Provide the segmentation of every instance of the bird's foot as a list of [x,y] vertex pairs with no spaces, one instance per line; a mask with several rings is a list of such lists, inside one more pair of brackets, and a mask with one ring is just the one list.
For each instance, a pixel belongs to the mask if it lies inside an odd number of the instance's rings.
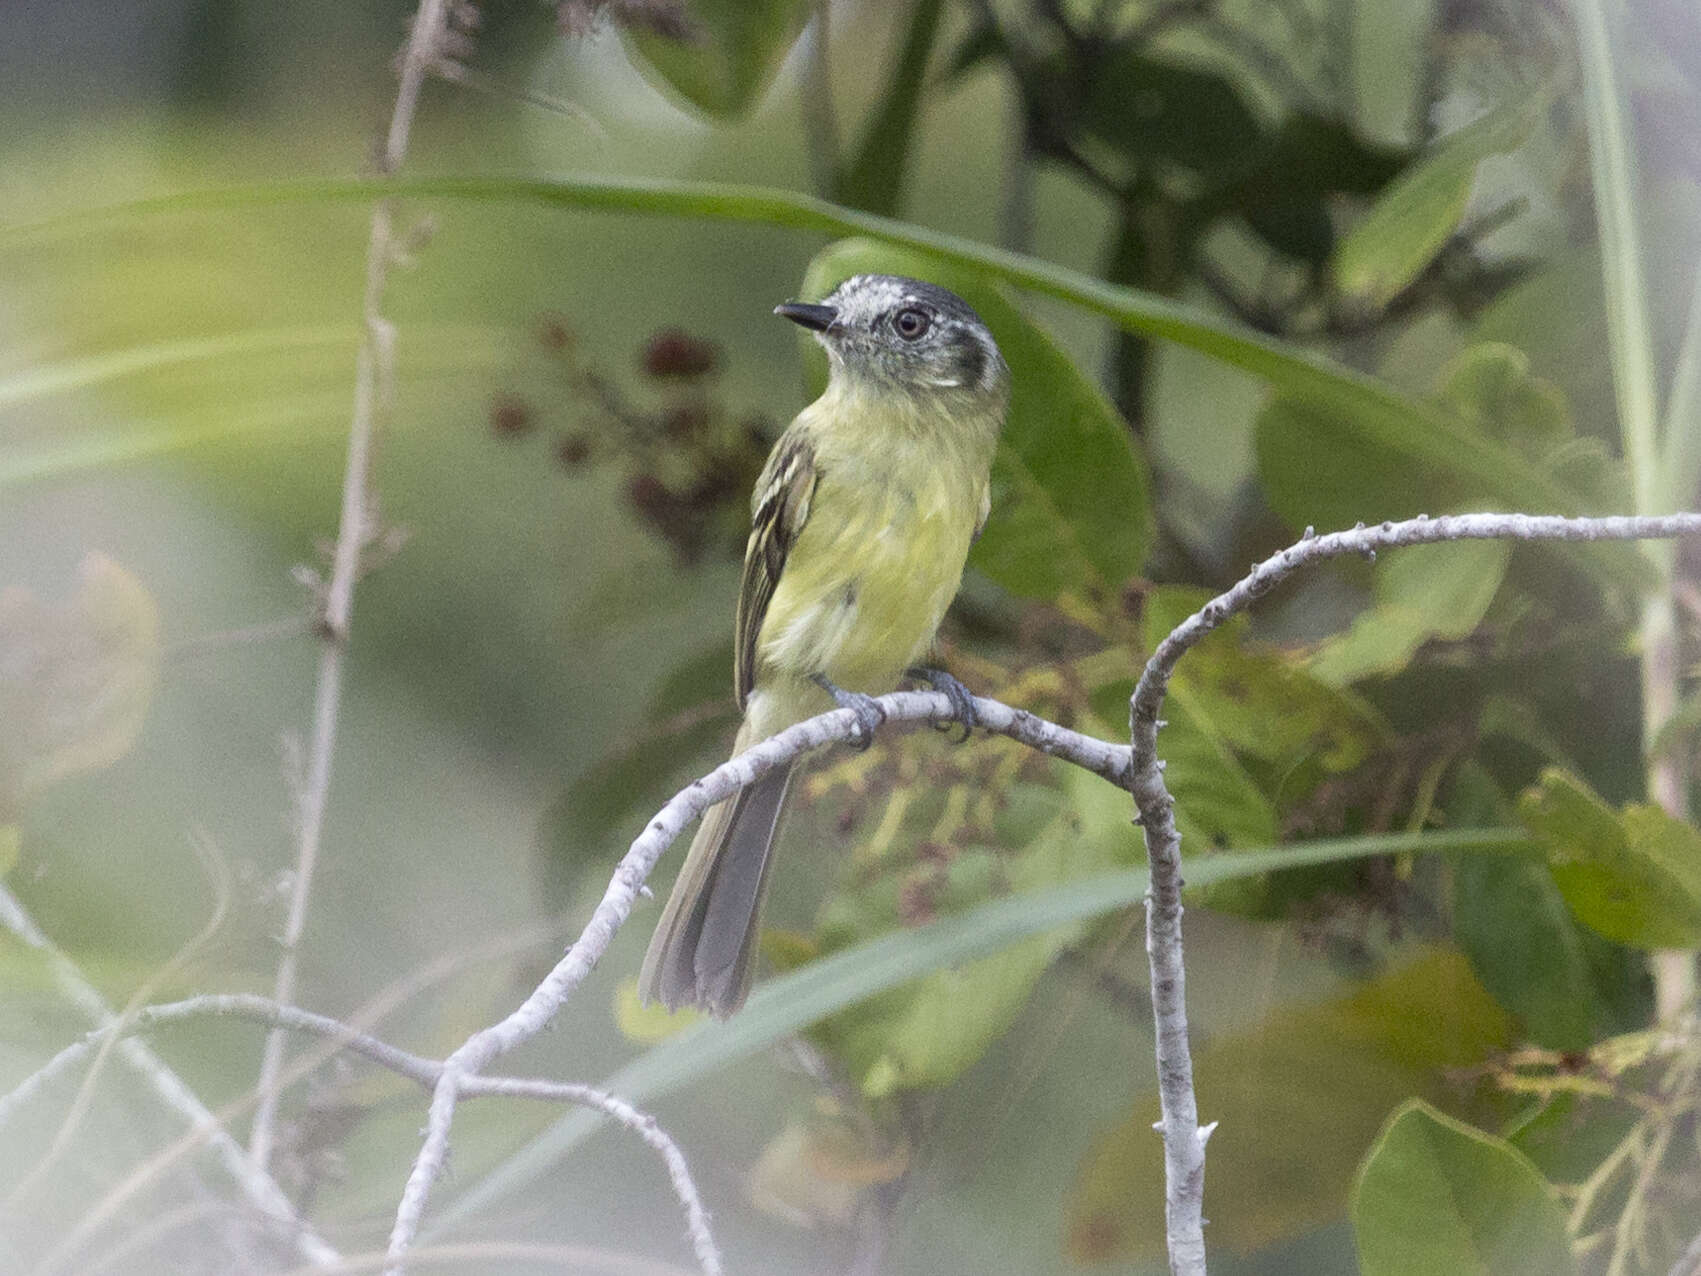
[[857,734],[850,743],[858,751],[866,750],[873,743],[875,730],[886,721],[886,714],[873,697],[863,693],[850,691],[840,688],[821,674],[813,675],[812,680],[830,695],[839,707],[851,710],[857,718]]
[[957,742],[966,742],[975,726],[980,723],[974,705],[974,697],[965,685],[949,673],[941,669],[917,666],[906,671],[906,677],[922,682],[946,696],[952,707],[952,721],[937,721],[934,725],[940,729],[949,730],[953,722],[962,726],[962,733]]

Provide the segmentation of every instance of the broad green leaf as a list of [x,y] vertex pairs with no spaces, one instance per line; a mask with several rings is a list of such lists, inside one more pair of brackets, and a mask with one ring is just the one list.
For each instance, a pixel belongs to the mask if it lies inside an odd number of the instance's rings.
[[1226,197],[1257,235],[1277,250],[1321,267],[1335,250],[1336,234],[1331,208],[1338,195],[1372,196],[1400,173],[1411,157],[1406,151],[1374,144],[1342,121],[1301,111],[1289,116],[1272,137],[1255,169],[1231,188]]
[[[1452,865],[1453,936],[1469,957],[1477,975],[1502,1006],[1519,1018],[1520,1037],[1553,1049],[1581,1049],[1612,1032],[1629,1030],[1647,1021],[1649,985],[1645,960],[1630,950],[1608,943],[1575,920],[1544,864],[1530,856],[1459,856]],[[1485,769],[1467,760],[1452,783],[1447,804],[1448,823],[1457,827],[1504,824],[1510,807]]]
[[[1194,707],[1195,695],[1186,687],[1171,685],[1158,747],[1165,766],[1165,783],[1175,801],[1174,815],[1184,856],[1193,857],[1230,848],[1274,843],[1280,839],[1280,819],[1275,805],[1245,768],[1209,715],[1209,702],[1202,708]],[[1269,917],[1280,907],[1272,896],[1269,877],[1249,877],[1208,885],[1189,885],[1189,900],[1202,906],[1250,917]],[[1093,693],[1094,716],[1081,724],[1084,730],[1104,736],[1112,734],[1113,713],[1125,710],[1134,685],[1131,681],[1108,684]]]
[[1466,208],[1478,165],[1487,157],[1515,149],[1527,138],[1548,98],[1545,90],[1534,98],[1503,106],[1443,139],[1435,149],[1393,182],[1368,214],[1341,240],[1332,269],[1336,286],[1349,300],[1370,311],[1387,304],[1423,271],[1458,226]]
[[[1033,935],[1097,918],[1137,903],[1144,897],[1149,876],[1143,868],[1098,875],[1040,891],[998,898],[970,911],[885,935],[758,984],[744,1008],[727,1022],[702,1024],[653,1048],[606,1080],[603,1088],[637,1104],[647,1103],[707,1077],[854,1004],[940,969],[992,955]],[[1188,867],[1188,884],[1202,886],[1286,868],[1313,866],[1402,852],[1441,851],[1506,853],[1508,829],[1314,841],[1276,850],[1226,853],[1200,858]],[[579,1112],[564,1117],[439,1212],[426,1227],[429,1234],[486,1209],[546,1173],[601,1124],[600,1116]]]
[[[1155,536],[1148,470],[1126,423],[1091,379],[1083,375],[1045,332],[1016,309],[993,282],[979,273],[915,252],[861,239],[832,244],[812,261],[803,286],[804,296],[817,299],[856,273],[897,273],[935,281],[961,294],[990,326],[1013,373],[1013,398],[994,469],[992,512],[971,556],[970,563],[1008,590],[1028,597],[1053,598],[1066,593],[1107,593],[1140,570]],[[824,357],[810,340],[814,384],[824,381]]]
[[1354,1192],[1352,1216],[1364,1276],[1560,1276],[1577,1271],[1557,1197],[1527,1157],[1509,1144],[1451,1118],[1420,1100],[1411,1100],[1395,1113],[1370,1153]]
[[1518,857],[1470,856],[1461,858],[1454,868],[1453,913],[1456,939],[1470,955],[1478,975],[1503,1007],[1518,1017],[1522,1038],[1553,1049],[1582,1049],[1600,1037],[1646,1019],[1647,1002],[1646,962],[1579,925],[1549,873],[1539,864]]
[[4,878],[17,864],[21,846],[21,832],[17,824],[5,823],[0,825],[0,879]]
[[[1137,166],[1155,161],[1209,175],[1231,171],[1251,161],[1263,143],[1261,124],[1232,80],[1214,71],[1147,55],[1144,44],[1127,43],[1099,52],[1080,110],[1080,126],[1095,143],[1120,153]],[[1081,80],[1074,54],[1053,59],[1048,65],[1061,93],[1079,93]]]
[[[1250,1032],[1207,1042],[1195,1052],[1195,1082],[1202,1120],[1220,1122],[1210,1141],[1205,1205],[1213,1247],[1244,1255],[1338,1218],[1345,1209],[1355,1170],[1391,1106],[1417,1092],[1444,1103],[1457,1094],[1445,1071],[1479,1062],[1511,1041],[1510,1023],[1456,952],[1432,949],[1347,996],[1315,1006],[1279,1011]],[[1146,1259],[1162,1254],[1164,1193],[1161,1145],[1152,1125],[1159,1113],[1155,1092],[1139,1099],[1130,1115],[1098,1140],[1083,1162],[1067,1206],[1066,1244],[1076,1262]]]
[[1579,779],[1556,768],[1548,768],[1537,785],[1522,794],[1517,805],[1520,819],[1545,846],[1553,879],[1576,917],[1607,939],[1637,948],[1694,947],[1701,943],[1701,832],[1650,804],[1633,804],[1617,813]]
[[[1426,406],[1433,415],[1429,428],[1412,432],[1379,411],[1352,411],[1338,400],[1290,393],[1276,396],[1256,419],[1254,440],[1260,478],[1271,508],[1292,527],[1312,526],[1325,530],[1493,503],[1526,512],[1575,514],[1598,507],[1611,482],[1597,459],[1575,466],[1563,446],[1539,463],[1485,432],[1478,404],[1466,415],[1444,398]],[[1648,578],[1644,556],[1632,546],[1618,545],[1609,553],[1559,551],[1585,566],[1600,585],[1615,591]]]
[[1272,510],[1292,528],[1311,526],[1327,531],[1460,506],[1470,491],[1470,480],[1439,458],[1418,458],[1397,442],[1374,436],[1361,416],[1335,403],[1282,393],[1268,402],[1255,421],[1254,445],[1260,482]]
[[943,10],[942,0],[916,0],[911,10],[900,54],[892,64],[883,93],[873,110],[855,154],[842,175],[836,197],[848,205],[884,215],[897,212],[919,111],[927,81],[926,71]]
[[810,14],[810,0],[695,0],[686,8],[692,30],[679,38],[629,26],[626,32],[629,47],[685,99],[707,114],[723,117],[739,116],[761,96]]
[[1408,664],[1421,645],[1433,639],[1458,640],[1475,631],[1500,588],[1511,554],[1510,541],[1480,541],[1406,548],[1385,557],[1375,568],[1373,605],[1355,618],[1349,630],[1320,646],[1311,663],[1311,671],[1324,682],[1339,686],[1349,685],[1369,675],[1397,673]]
[[19,587],[0,590],[0,820],[34,792],[66,776],[107,766],[128,751],[140,731],[160,670],[159,612],[155,600],[135,577],[104,555],[89,554],[81,565],[76,595],[62,605],[47,604]]

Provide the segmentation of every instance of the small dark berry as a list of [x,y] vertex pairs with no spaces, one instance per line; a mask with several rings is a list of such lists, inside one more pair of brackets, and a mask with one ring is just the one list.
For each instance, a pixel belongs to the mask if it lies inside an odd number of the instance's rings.
[[530,432],[536,424],[531,407],[523,398],[510,392],[501,392],[492,397],[488,413],[488,420],[492,432],[501,438],[518,438]]
[[715,370],[720,360],[720,351],[714,343],[691,335],[678,328],[669,328],[656,333],[647,342],[641,358],[641,365],[647,375],[658,378],[690,378],[704,375]]
[[576,334],[563,315],[556,312],[546,312],[539,317],[538,336],[541,345],[549,351],[558,353],[570,350],[577,342]]
[[589,460],[592,451],[590,440],[584,435],[564,436],[557,445],[557,458],[566,468],[577,468],[583,465]]

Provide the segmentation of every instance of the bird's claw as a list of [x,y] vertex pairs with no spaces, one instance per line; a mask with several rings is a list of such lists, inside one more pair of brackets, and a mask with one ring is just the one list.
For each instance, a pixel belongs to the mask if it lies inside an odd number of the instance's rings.
[[823,675],[815,675],[813,680],[833,698],[838,707],[851,710],[857,718],[857,735],[849,742],[856,751],[864,751],[872,745],[876,729],[886,721],[886,713],[873,697],[863,693],[845,690],[832,683]]
[[905,671],[908,677],[923,682],[946,697],[952,708],[951,722],[937,721],[934,725],[941,730],[950,730],[953,723],[961,725],[962,733],[956,743],[966,742],[979,721],[974,705],[974,697],[967,687],[952,675],[942,669],[919,667]]

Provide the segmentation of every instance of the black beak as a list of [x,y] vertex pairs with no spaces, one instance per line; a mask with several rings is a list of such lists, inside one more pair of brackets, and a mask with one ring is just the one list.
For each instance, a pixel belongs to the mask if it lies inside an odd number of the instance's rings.
[[788,302],[775,307],[774,313],[813,331],[826,332],[837,318],[837,310],[831,306],[793,302]]

